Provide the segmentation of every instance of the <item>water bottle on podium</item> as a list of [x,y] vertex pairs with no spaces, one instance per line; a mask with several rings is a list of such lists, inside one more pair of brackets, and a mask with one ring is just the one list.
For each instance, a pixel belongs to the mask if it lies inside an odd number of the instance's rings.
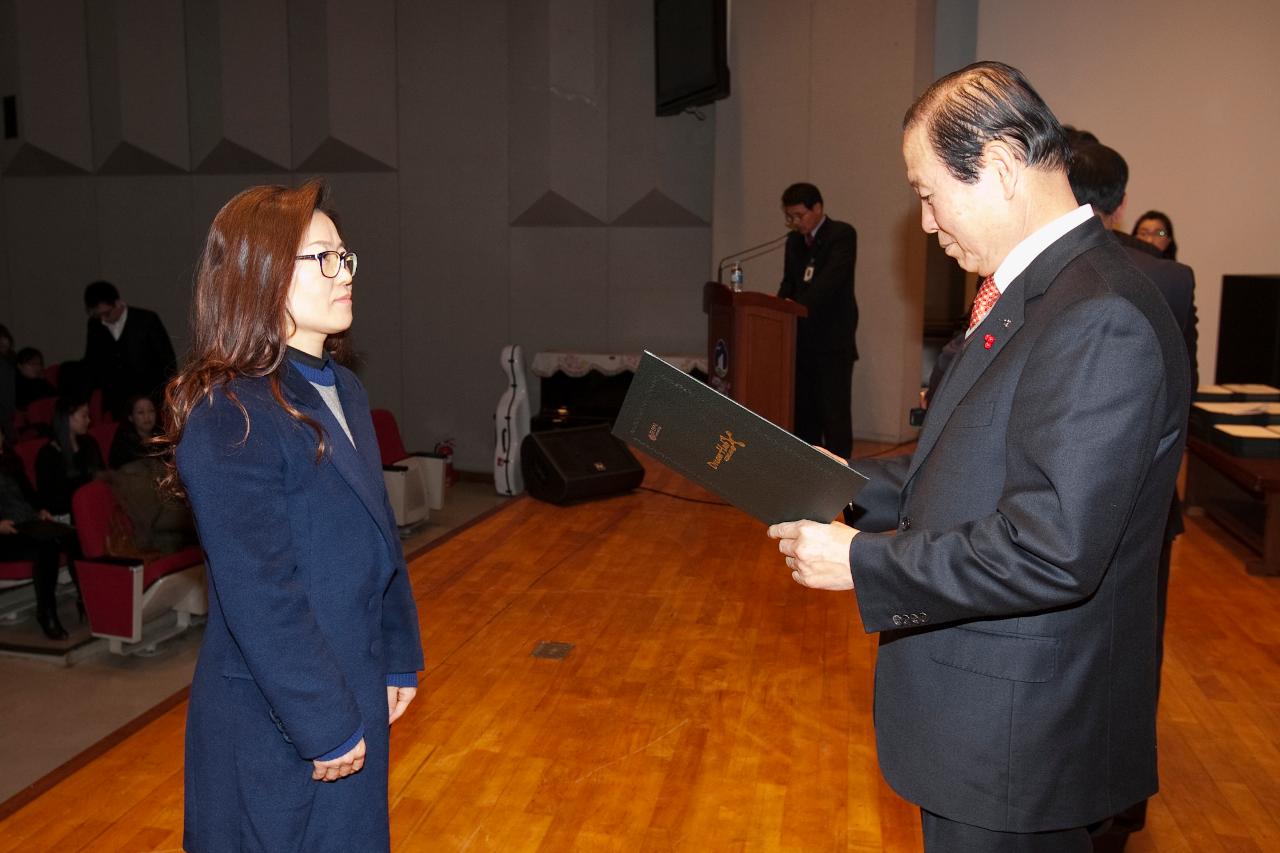
[[744,271],[740,263],[735,262],[732,267],[730,273],[730,281],[733,292],[742,292],[745,276]]

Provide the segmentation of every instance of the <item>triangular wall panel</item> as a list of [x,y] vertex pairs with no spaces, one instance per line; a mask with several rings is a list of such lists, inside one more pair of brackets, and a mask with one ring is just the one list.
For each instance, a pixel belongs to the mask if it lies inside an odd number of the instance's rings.
[[602,221],[563,197],[554,191],[548,191],[512,221],[511,225],[521,227],[600,227],[604,225]]

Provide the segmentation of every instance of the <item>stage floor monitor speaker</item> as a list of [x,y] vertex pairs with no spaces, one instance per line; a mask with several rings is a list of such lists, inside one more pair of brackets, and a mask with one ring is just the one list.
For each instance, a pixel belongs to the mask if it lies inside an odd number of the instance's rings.
[[610,496],[637,488],[644,479],[644,469],[625,444],[612,435],[608,423],[588,426],[531,433],[523,441],[521,451],[521,465],[527,491],[532,497],[555,504],[567,504]]

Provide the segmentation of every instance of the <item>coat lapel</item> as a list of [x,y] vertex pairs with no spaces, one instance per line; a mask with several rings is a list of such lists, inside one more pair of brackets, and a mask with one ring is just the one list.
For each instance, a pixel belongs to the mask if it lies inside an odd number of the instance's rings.
[[399,553],[400,546],[398,537],[390,525],[382,495],[381,464],[374,435],[368,417],[361,417],[361,401],[352,387],[345,387],[340,375],[337,384],[340,401],[355,443],[354,447],[334,415],[315,388],[296,370],[289,368],[285,373],[283,384],[288,395],[300,411],[319,422],[325,430],[329,457],[334,467],[364,505],[393,553]]
[[[1110,238],[1097,217],[1091,217],[1044,250],[1006,289],[990,312],[968,338],[962,351],[946,374],[931,404],[906,479],[908,484],[935,445],[948,420],[973,386],[1023,326],[1028,303],[1042,296],[1065,266],[1079,254]],[[987,348],[988,335],[991,346]]]

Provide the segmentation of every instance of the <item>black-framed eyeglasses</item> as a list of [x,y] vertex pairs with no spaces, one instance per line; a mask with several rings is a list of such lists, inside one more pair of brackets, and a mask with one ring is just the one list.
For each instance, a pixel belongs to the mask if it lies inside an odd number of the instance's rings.
[[358,263],[357,255],[352,252],[341,252],[333,250],[323,252],[296,256],[296,259],[315,260],[319,262],[321,272],[325,277],[332,278],[338,277],[342,268],[346,267],[352,277],[356,274]]

